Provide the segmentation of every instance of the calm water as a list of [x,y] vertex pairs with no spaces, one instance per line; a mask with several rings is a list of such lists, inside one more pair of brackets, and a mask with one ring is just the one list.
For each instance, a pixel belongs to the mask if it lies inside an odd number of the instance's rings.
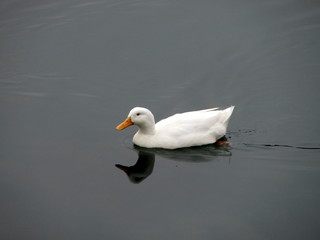
[[[126,239],[130,240],[153,239],[282,239],[320,239],[320,116],[319,111],[320,93],[320,1],[281,0],[258,1],[240,0],[183,0],[100,0],[96,1],[74,0],[47,1],[2,0],[0,4],[0,158],[0,184],[1,196],[0,239]],[[233,145],[229,148],[202,147],[173,151],[140,149],[132,147],[131,138],[135,131],[134,127],[121,132],[114,129],[125,117],[133,106],[144,106],[152,110],[158,120],[174,113],[219,106],[224,108],[234,104],[236,108],[229,126],[228,136]]]

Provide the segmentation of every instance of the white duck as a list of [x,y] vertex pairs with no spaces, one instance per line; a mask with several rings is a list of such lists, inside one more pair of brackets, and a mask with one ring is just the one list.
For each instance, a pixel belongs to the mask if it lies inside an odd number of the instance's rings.
[[156,148],[173,149],[186,147],[199,146],[214,143],[225,135],[228,124],[234,108],[234,105],[224,110],[219,110],[217,108],[181,113],[176,114],[160,121],[155,124],[154,117],[150,110],[140,107],[136,107],[131,110],[126,120],[115,128],[118,130],[122,130],[132,125],[137,125],[139,129],[133,138],[133,143],[141,147],[152,148]]

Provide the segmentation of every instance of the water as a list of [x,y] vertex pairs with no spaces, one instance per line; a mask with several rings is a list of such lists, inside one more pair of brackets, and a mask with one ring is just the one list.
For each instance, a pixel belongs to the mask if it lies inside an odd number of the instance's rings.
[[[320,165],[319,110],[320,43],[320,4],[316,1],[204,1],[130,0],[116,1],[13,1],[5,0],[0,2],[0,78],[1,214],[0,239],[255,239],[319,239]],[[148,107],[158,120],[174,113],[213,107],[226,107],[236,105],[227,134],[233,145],[229,148],[204,147],[173,151],[136,149],[132,146],[131,139],[136,129],[130,128],[118,133],[115,128],[135,105]]]

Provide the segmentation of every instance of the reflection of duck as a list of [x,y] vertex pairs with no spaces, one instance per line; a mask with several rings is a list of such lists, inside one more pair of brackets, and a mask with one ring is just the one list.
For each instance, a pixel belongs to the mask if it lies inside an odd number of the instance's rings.
[[139,151],[139,157],[135,165],[129,167],[118,164],[114,165],[118,168],[124,171],[128,176],[130,181],[134,183],[139,183],[141,182],[151,174],[153,170],[155,160],[155,156],[154,153],[145,152],[143,151]]
[[129,167],[118,164],[114,165],[118,168],[124,171],[128,176],[130,181],[134,183],[140,183],[152,173],[154,167],[155,157],[156,154],[165,158],[174,160],[178,161],[189,162],[205,162],[213,160],[219,157],[230,157],[231,153],[228,148],[222,147],[218,147],[211,145],[206,146],[177,149],[176,150],[156,149],[152,149],[142,148],[138,146],[134,146],[134,150],[138,151],[139,157],[135,165]]
[[133,143],[139,146],[147,148],[156,148],[173,149],[205,145],[214,143],[225,135],[226,131],[234,106],[232,106],[224,110],[219,110],[215,108],[178,114],[172,116],[155,123],[153,114],[147,108],[136,107],[131,110],[127,118],[124,122],[117,126],[117,130],[122,130],[129,126],[134,124],[138,126],[139,130],[133,137]]
[[140,152],[142,151],[146,153],[157,155],[164,158],[176,161],[187,162],[198,162],[196,163],[212,161],[218,159],[221,157],[231,157],[232,153],[230,151],[230,147],[223,147],[217,146],[210,144],[212,145],[206,145],[197,147],[183,148],[176,149],[172,150],[157,148],[153,148],[149,149],[140,147],[134,144],[134,149]]

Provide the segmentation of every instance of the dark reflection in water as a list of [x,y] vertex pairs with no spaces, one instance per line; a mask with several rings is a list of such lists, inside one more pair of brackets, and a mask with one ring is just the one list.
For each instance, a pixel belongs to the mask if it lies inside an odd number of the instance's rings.
[[129,179],[132,183],[139,183],[141,182],[151,174],[153,170],[155,159],[155,154],[149,152],[139,151],[139,157],[135,165],[131,166],[125,166],[118,164],[114,165],[118,168],[122,170],[128,175]]
[[152,149],[144,148],[134,145],[133,148],[137,151],[139,156],[137,161],[134,165],[130,166],[125,166],[120,164],[116,164],[115,166],[126,173],[129,179],[133,183],[140,183],[149,176],[150,176],[153,170],[155,162],[155,156],[158,155],[165,158],[177,161],[190,162],[204,162],[211,161],[219,157],[226,157],[230,160],[232,155],[229,147],[218,147],[213,145],[209,145],[198,147],[185,148],[172,150],[160,149]]

